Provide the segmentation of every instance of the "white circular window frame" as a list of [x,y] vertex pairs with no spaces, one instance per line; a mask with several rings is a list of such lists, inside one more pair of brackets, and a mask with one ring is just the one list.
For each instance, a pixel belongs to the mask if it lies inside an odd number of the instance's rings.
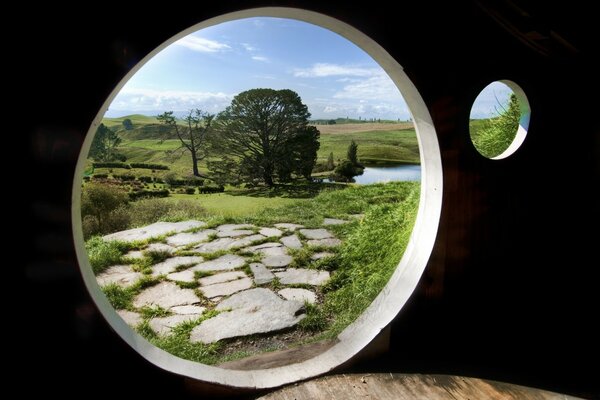
[[[499,82],[504,84],[510,88],[515,95],[519,106],[520,114],[519,125],[515,137],[508,147],[500,154],[494,157],[487,158],[493,160],[502,160],[514,154],[521,146],[525,140],[528,131],[531,112],[530,105],[523,89],[516,83],[510,80],[503,79],[505,80],[498,80],[493,82]],[[483,156],[477,148],[475,149]]]
[[[115,331],[137,352],[150,362],[168,371],[204,382],[232,387],[258,389],[275,387],[323,374],[350,360],[371,342],[396,316],[412,294],[428,262],[437,232],[442,202],[442,166],[437,137],[429,112],[421,96],[401,67],[386,50],[360,31],[341,21],[315,12],[294,8],[266,7],[243,10],[222,15],[199,23],[179,33],[162,44],[143,59],[123,78],[107,99],[91,125],[83,144],[76,168],[72,193],[72,214],[74,241],[81,272],[87,289],[104,317]],[[225,22],[252,17],[273,17],[294,19],[310,23],[333,31],[348,39],[369,54],[386,72],[398,87],[410,110],[416,130],[419,148],[422,174],[419,206],[414,228],[404,254],[388,283],[364,312],[338,336],[340,341],[324,353],[302,362],[276,368],[244,371],[224,369],[179,358],[153,345],[132,329],[118,315],[102,292],[92,271],[83,239],[80,202],[81,194],[81,183],[86,159],[94,134],[111,102],[129,79],[155,55],[171,44],[185,36],[201,29]]]

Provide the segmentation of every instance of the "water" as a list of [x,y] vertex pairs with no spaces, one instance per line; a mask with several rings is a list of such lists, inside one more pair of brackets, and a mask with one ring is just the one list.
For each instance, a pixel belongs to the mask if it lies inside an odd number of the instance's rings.
[[[365,167],[363,174],[354,178],[356,183],[361,184],[368,184],[395,181],[420,181],[421,177],[421,169],[420,165],[395,165],[397,166],[373,167]],[[324,179],[324,182],[328,182],[328,179]]]

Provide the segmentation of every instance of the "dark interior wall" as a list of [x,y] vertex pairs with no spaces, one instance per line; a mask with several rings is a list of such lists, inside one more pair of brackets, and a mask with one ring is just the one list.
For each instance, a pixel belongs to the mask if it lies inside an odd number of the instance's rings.
[[[35,362],[36,384],[22,389],[71,392],[76,389],[68,382],[77,382],[101,394],[155,394],[160,391],[183,395],[182,380],[147,364],[113,334],[94,308],[80,279],[70,236],[70,192],[76,158],[88,126],[113,87],[136,62],[167,38],[206,18],[248,6],[286,5],[316,10],[348,22],[376,40],[398,60],[421,93],[432,115],[439,138],[444,169],[444,201],[439,233],[429,265],[415,294],[393,323],[391,351],[373,363],[356,366],[355,370],[460,374],[501,380],[589,397],[600,396],[597,377],[598,331],[592,326],[598,317],[599,294],[596,285],[598,232],[599,125],[597,121],[598,65],[590,58],[597,53],[597,28],[587,24],[592,13],[570,1],[548,7],[517,1],[531,14],[526,18],[507,2],[421,2],[403,5],[393,12],[376,0],[362,6],[322,4],[315,1],[237,1],[186,6],[173,1],[161,8],[147,5],[129,9],[103,4],[101,9],[48,7],[40,9],[26,22],[34,29],[36,41],[16,40],[15,60],[34,69],[25,76],[19,109],[27,122],[26,146],[37,178],[26,203],[34,248],[23,267],[28,301],[45,311],[26,321],[27,358]],[[484,86],[496,79],[510,79],[521,85],[529,97],[532,113],[529,134],[521,149],[507,160],[491,161],[478,155],[468,137],[468,120],[471,103]],[[547,54],[524,43],[489,16],[496,9],[509,16],[517,30],[533,28],[548,36],[551,30],[561,33],[576,51],[552,41],[543,42]],[[33,93],[36,105],[29,105]]]

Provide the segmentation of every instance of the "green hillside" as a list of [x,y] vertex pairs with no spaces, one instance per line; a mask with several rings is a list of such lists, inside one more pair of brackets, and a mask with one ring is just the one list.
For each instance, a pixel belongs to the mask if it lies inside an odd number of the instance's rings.
[[[371,123],[366,124],[348,124],[341,126],[317,126],[321,132],[320,141],[321,145],[318,154],[318,163],[325,163],[330,153],[333,153],[336,162],[345,158],[349,143],[353,140],[358,144],[358,158],[366,165],[399,164],[405,163],[416,164],[420,162],[418,145],[415,132],[411,124]],[[104,124],[119,134],[123,141],[117,150],[127,157],[127,162],[156,163],[168,165],[171,171],[179,175],[189,175],[191,171],[191,157],[188,152],[181,149],[180,142],[168,128],[157,121],[155,117],[151,117],[139,115],[132,115],[118,118],[106,118],[102,120]],[[133,126],[133,130],[125,130],[122,121],[127,118],[131,119]],[[205,163],[200,163],[201,173],[208,173]],[[166,171],[155,171],[159,175],[165,175]]]

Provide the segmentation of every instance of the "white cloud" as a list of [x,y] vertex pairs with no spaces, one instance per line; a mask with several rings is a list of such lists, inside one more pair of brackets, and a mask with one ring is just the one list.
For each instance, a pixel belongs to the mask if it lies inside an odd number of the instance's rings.
[[258,48],[248,43],[241,43],[241,44],[245,49],[245,50],[249,52],[253,52],[258,50]]
[[294,69],[293,74],[296,77],[306,77],[310,78],[317,77],[344,76],[350,76],[369,77],[378,74],[381,70],[377,68],[366,68],[324,63],[317,63],[309,68],[300,68]]
[[373,100],[391,102],[404,102],[397,88],[391,79],[382,71],[376,75],[344,86],[342,90],[334,94],[333,98],[344,99],[348,99],[360,101],[369,100]]
[[227,94],[220,92],[208,92],[165,90],[146,89],[136,88],[124,88],[114,99],[109,108],[112,111],[120,111],[135,112],[139,111],[160,113],[166,111],[185,111],[193,108],[197,108],[214,113],[222,110],[230,104],[234,94]]
[[269,62],[269,59],[267,57],[263,56],[259,56],[255,55],[257,56],[252,56],[251,58],[256,61],[265,62]]
[[211,53],[223,51],[230,49],[230,45],[216,41],[199,37],[189,35],[173,43],[176,45],[182,46],[194,51],[206,53]]

